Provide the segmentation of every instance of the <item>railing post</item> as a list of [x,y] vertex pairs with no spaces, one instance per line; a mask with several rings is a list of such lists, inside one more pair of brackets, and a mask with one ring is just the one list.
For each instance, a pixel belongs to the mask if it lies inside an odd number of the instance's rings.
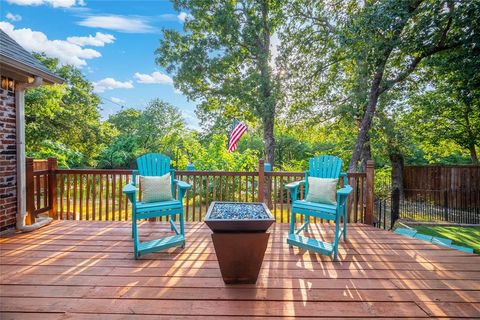
[[25,187],[26,187],[25,193],[26,201],[26,209],[27,215],[26,220],[26,224],[30,225],[34,223],[35,221],[34,211],[35,211],[34,199],[35,195],[33,170],[34,162],[33,158],[26,158],[26,166],[25,170],[26,176],[25,174],[26,183]]
[[48,177],[48,197],[50,210],[49,211],[49,216],[55,218],[56,218],[57,212],[57,181],[56,177],[57,163],[57,159],[52,157],[51,157],[49,158],[48,159],[48,168],[49,172]]
[[366,164],[366,209],[365,224],[373,225],[374,201],[374,161],[372,160],[368,160]]
[[263,202],[264,200],[264,183],[265,179],[264,170],[264,160],[262,159],[259,160],[258,171],[258,202]]

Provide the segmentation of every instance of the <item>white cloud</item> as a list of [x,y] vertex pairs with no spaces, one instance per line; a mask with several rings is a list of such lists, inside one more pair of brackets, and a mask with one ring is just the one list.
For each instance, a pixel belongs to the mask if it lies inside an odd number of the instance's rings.
[[9,12],[6,14],[6,18],[10,20],[15,22],[17,21],[21,21],[22,19],[22,17],[21,16],[17,14],[13,14]]
[[50,5],[55,8],[69,8],[78,5],[82,6],[85,5],[84,1],[82,0],[7,0],[8,3],[24,6],[31,6],[46,5],[46,4]]
[[68,42],[81,46],[93,46],[102,47],[106,44],[109,44],[114,42],[115,41],[115,37],[114,36],[110,34],[106,34],[99,32],[97,32],[95,36],[89,35],[88,37],[84,36],[78,36],[68,37],[67,40]]
[[122,89],[130,89],[134,87],[132,81],[128,81],[122,82],[123,81],[118,81],[110,77],[107,77],[97,82],[93,82],[94,88],[94,92],[101,93],[107,91],[105,90]]
[[115,103],[120,104],[124,104],[125,102],[126,101],[119,98],[113,97],[112,97],[109,99]]
[[134,76],[136,79],[138,83],[149,84],[173,84],[173,81],[171,77],[167,75],[157,71],[156,71],[150,74],[142,74],[137,72]]
[[180,12],[177,17],[179,21],[183,22],[187,21],[185,20],[191,16],[185,12]]
[[119,32],[134,33],[146,33],[153,32],[154,28],[150,25],[148,23],[145,18],[141,17],[135,17],[115,15],[106,15],[102,16],[90,16],[77,23],[82,26],[99,28],[108,29],[114,30]]
[[13,25],[7,22],[0,22],[0,28],[16,41],[24,48],[28,51],[35,52],[44,52],[48,57],[58,58],[60,63],[64,65],[69,64],[78,67],[86,65],[86,60],[101,57],[101,53],[95,50],[81,47],[82,46],[63,40],[49,40],[47,36],[43,33],[38,31],[34,31],[29,28],[16,29]]

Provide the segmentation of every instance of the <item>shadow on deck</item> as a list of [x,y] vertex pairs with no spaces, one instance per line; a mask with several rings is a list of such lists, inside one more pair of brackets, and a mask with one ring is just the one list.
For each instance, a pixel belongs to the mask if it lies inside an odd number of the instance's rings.
[[[136,261],[133,257],[130,222],[55,221],[52,225],[31,233],[16,235],[0,239],[1,260],[0,309],[2,319],[94,319],[130,319],[187,318],[191,316],[246,317],[341,317],[419,318],[438,317],[480,317],[480,256],[465,253],[360,224],[349,224],[349,241],[340,245],[339,262],[332,262],[330,258],[288,247],[285,241],[288,225],[279,223],[270,229],[272,233],[257,284],[228,286],[223,283],[210,237],[210,230],[201,223],[186,223],[186,247],[147,255]],[[144,239],[157,238],[170,229],[166,223],[145,222],[140,227],[140,234]],[[328,224],[317,224],[311,226],[311,234],[329,239],[334,231]]]

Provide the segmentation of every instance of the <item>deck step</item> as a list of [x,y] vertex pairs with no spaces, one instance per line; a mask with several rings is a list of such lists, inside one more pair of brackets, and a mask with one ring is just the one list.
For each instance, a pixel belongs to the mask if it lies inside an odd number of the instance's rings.
[[418,233],[416,233],[414,237],[414,238],[425,241],[432,242],[433,237],[432,236]]
[[452,244],[452,240],[445,238],[437,237],[433,237],[431,241],[434,244],[448,246]]
[[405,236],[414,237],[417,232],[415,229],[401,228],[396,228],[394,231],[394,233],[399,234]]
[[185,239],[183,235],[174,235],[158,239],[152,240],[139,243],[137,251],[139,255],[161,250],[176,246],[180,246],[184,243]]
[[299,236],[300,235],[290,234],[287,239],[287,244],[297,246],[303,249],[308,250],[314,251],[322,254],[330,256],[333,251],[333,246],[331,243],[325,242],[310,238]]
[[448,247],[454,249],[462,251],[468,253],[474,253],[474,252],[473,248],[463,246],[455,245],[451,244],[453,245],[449,245]]

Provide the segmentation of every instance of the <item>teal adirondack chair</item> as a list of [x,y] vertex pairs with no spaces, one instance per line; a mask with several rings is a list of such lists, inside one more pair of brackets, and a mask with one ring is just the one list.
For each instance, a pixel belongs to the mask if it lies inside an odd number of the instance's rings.
[[[338,245],[343,232],[344,241],[346,241],[346,231],[347,227],[346,210],[346,200],[352,191],[352,187],[348,185],[347,174],[341,172],[342,161],[339,157],[324,155],[310,159],[309,164],[309,170],[305,172],[305,180],[294,182],[286,185],[286,188],[291,192],[292,205],[290,227],[287,242],[290,246],[295,246],[329,256],[333,256],[333,260],[337,260],[338,252]],[[343,177],[345,186],[337,191],[337,201],[336,205],[304,201],[297,198],[300,185],[304,185],[304,199],[306,199],[308,192],[308,177],[329,178],[338,178]],[[299,235],[302,230],[307,231],[309,223],[309,217],[315,217],[335,222],[335,232],[333,244],[325,242]],[[299,228],[295,230],[295,222],[297,214],[305,215],[304,224]],[[343,229],[339,228],[343,217]]]
[[[191,186],[185,182],[174,179],[174,170],[170,168],[170,158],[161,154],[152,153],[143,155],[137,159],[137,164],[138,170],[132,170],[132,183],[126,185],[123,190],[132,204],[132,235],[134,242],[134,249],[135,259],[144,254],[162,250],[176,246],[184,247],[185,243],[184,218],[182,200],[184,195]],[[161,176],[169,172],[171,175],[172,200],[149,203],[145,203],[137,201],[136,188],[136,176]],[[175,235],[144,242],[140,242],[137,228],[137,220],[164,216],[170,216],[169,222],[171,226],[171,230],[175,232]],[[178,214],[179,218],[180,229],[176,226],[174,217]],[[174,189],[176,185],[178,189],[177,199],[173,199]]]

